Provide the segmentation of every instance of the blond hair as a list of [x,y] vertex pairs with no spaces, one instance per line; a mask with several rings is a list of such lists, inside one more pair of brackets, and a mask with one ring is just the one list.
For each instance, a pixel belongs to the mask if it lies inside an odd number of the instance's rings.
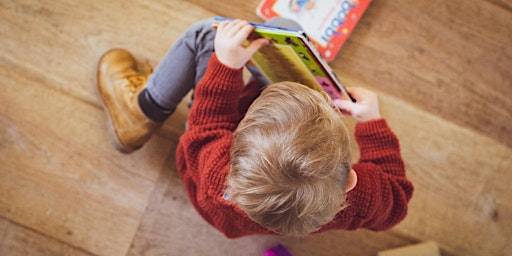
[[230,172],[227,179],[227,193],[232,201],[245,211],[252,220],[281,235],[304,236],[319,229],[323,225],[331,221],[340,210],[346,206],[345,189],[350,168],[349,136],[342,116],[325,94],[324,95],[301,84],[289,82],[284,82],[268,86],[250,107],[234,134],[234,141],[231,153]]

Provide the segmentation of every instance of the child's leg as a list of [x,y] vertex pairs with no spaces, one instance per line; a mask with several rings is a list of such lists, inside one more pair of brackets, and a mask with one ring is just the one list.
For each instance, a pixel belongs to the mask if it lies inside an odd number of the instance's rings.
[[[216,32],[212,27],[213,19],[207,19],[196,23],[190,27],[186,31],[170,49],[149,79],[147,83],[147,88],[139,95],[139,103],[145,115],[157,122],[163,122],[173,111],[190,90],[192,90],[200,80],[204,74],[209,60],[214,50],[214,40]],[[294,21],[283,18],[275,18],[267,21],[266,24],[276,26],[293,29],[301,29],[300,25]]]
[[139,103],[144,112],[147,116],[155,121],[161,122],[167,118],[186,95],[197,84],[204,74],[209,60],[213,52],[214,44],[215,31],[212,27],[213,19],[207,19],[196,23],[190,27],[186,31],[169,50],[148,81],[146,89],[139,98]]

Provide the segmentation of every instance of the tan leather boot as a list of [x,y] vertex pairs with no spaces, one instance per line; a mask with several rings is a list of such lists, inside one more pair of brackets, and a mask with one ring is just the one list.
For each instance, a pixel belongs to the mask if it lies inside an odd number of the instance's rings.
[[108,125],[112,139],[116,148],[122,152],[129,153],[142,147],[144,143],[148,141],[152,134],[161,124],[155,122],[147,118],[143,113],[138,103],[138,95],[146,85],[147,76],[140,74],[137,69],[137,63],[133,56],[128,51],[121,49],[112,49],[105,53],[101,58],[98,64],[97,75],[97,85],[100,97],[102,101],[108,117]]

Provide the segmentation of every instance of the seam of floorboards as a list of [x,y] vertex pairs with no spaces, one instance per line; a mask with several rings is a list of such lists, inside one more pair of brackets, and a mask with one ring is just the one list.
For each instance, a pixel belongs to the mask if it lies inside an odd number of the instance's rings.
[[[96,95],[88,99],[82,96],[71,91],[67,91],[61,88],[56,86],[51,86],[47,84],[61,84],[62,80],[58,80],[58,79],[30,66],[25,65],[21,64],[16,58],[13,58],[8,55],[4,55],[0,57],[0,65],[4,67],[4,69],[15,73],[19,76],[21,76],[25,79],[32,81],[39,86],[42,86],[48,89],[68,96],[76,99],[88,105],[93,106],[98,109],[102,109],[100,104],[92,100]],[[96,87],[96,78],[94,78],[94,85],[90,85]]]
[[98,256],[83,248],[73,245],[55,237],[45,233],[43,233],[38,230],[31,227],[15,221],[0,215],[0,218],[14,225],[27,230],[31,232],[33,232],[41,236],[52,240],[69,247],[71,248],[92,256]]
[[512,5],[508,5],[505,3],[501,1],[493,0],[486,0],[487,2],[491,4],[499,7],[504,9],[509,12],[512,12]]

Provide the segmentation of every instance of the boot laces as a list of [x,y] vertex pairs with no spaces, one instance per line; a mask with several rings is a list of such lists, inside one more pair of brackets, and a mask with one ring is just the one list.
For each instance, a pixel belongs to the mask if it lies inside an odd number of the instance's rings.
[[132,96],[135,94],[145,86],[147,81],[149,77],[152,73],[152,68],[149,68],[148,74],[144,75],[140,74],[136,74],[126,75],[124,80],[123,83],[123,88],[127,90],[130,96]]

